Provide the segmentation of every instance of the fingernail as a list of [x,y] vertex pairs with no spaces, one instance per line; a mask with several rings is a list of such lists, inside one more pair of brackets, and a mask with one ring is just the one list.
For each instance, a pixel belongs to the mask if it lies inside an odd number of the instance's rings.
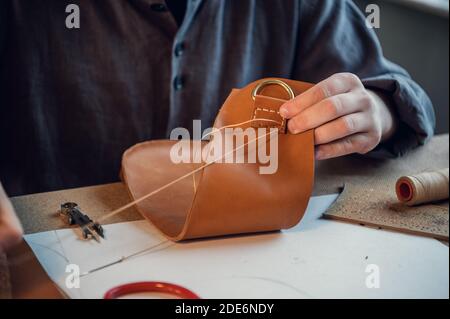
[[282,106],[279,111],[281,116],[284,118],[287,118],[289,116],[289,112],[286,106]]

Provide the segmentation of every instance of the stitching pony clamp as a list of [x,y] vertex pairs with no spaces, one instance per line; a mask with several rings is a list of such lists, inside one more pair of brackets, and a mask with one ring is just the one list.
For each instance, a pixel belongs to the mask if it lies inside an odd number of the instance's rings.
[[59,213],[66,221],[70,225],[78,225],[81,229],[83,238],[86,239],[93,238],[99,242],[99,237],[105,238],[104,235],[104,231],[102,227],[99,223],[93,222],[91,218],[80,210],[78,204],[72,202],[68,202],[61,205]]

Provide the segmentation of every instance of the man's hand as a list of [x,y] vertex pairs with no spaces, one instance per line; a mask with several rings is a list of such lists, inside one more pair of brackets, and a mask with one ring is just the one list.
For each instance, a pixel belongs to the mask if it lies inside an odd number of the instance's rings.
[[366,90],[359,78],[355,74],[341,73],[332,76],[290,101],[285,103],[280,109],[280,115],[288,120],[288,128],[291,133],[296,134],[315,128],[316,159],[321,160],[342,156],[353,153],[365,154],[372,150],[381,142],[392,136],[396,128],[396,122],[393,114],[382,98],[372,91]]
[[14,210],[11,203],[8,198],[3,189],[3,188],[0,182],[0,251],[6,251],[10,248],[19,243],[22,237],[23,231],[20,222],[15,214]]

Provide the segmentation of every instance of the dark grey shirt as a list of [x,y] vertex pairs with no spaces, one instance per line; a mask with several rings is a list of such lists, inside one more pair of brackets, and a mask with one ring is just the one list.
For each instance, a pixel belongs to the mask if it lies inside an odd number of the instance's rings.
[[[360,76],[367,87],[379,91],[389,98],[401,121],[401,128],[391,141],[376,151],[397,155],[422,143],[433,134],[434,114],[429,98],[404,70],[384,59],[375,33],[366,27],[364,17],[350,0],[188,0],[185,18],[180,27],[161,0],[1,0],[0,16],[0,178],[11,195],[30,193],[117,181],[122,152],[132,145],[143,140],[166,138],[174,127],[192,127],[192,119],[201,119],[205,125],[211,125],[220,107],[232,88],[244,86],[250,82],[262,77],[280,77],[312,82],[317,82],[337,72],[353,72]],[[71,3],[78,4],[81,11],[81,29],[67,29],[65,7]]]

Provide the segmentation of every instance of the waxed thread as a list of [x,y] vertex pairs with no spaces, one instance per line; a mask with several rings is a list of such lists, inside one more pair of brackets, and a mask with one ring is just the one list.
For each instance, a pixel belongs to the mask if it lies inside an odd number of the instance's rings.
[[[402,202],[410,206],[433,202],[449,198],[449,168],[433,172],[427,172],[420,174],[402,177],[397,181],[396,188],[397,197]],[[404,189],[407,189],[409,193],[405,197]]]

